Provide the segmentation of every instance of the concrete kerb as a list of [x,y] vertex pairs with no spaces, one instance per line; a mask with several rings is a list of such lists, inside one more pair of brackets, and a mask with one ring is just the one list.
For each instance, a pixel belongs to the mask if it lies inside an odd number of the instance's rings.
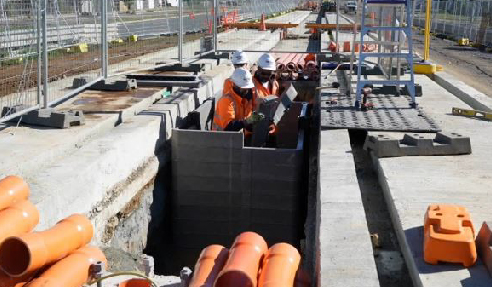
[[492,112],[492,99],[486,95],[469,86],[463,82],[452,76],[444,72],[439,72],[433,75],[429,75],[429,77],[452,94],[473,108],[473,109],[488,112]]
[[389,211],[392,222],[401,250],[406,262],[410,277],[412,278],[413,286],[416,287],[424,287],[419,277],[419,272],[417,267],[413,258],[412,251],[406,237],[401,224],[401,220],[396,209],[395,200],[392,196],[389,187],[384,171],[380,163],[379,159],[370,152],[373,163],[374,168],[377,172],[379,185],[380,185],[383,191],[385,201]]

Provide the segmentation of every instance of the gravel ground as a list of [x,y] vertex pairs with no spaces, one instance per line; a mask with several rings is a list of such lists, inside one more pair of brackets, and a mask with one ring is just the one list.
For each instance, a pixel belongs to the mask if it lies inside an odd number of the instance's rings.
[[[492,97],[491,83],[492,79],[492,53],[482,52],[473,47],[461,47],[455,42],[434,37],[431,37],[430,59],[434,63],[442,65],[445,72],[452,75],[490,97]],[[416,52],[423,56],[424,36],[414,33],[413,39],[415,53]]]

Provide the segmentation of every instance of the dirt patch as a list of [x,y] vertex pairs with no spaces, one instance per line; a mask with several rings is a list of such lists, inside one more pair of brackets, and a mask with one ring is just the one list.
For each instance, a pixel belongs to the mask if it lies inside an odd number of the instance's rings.
[[[435,37],[431,37],[430,58],[432,62],[443,66],[445,72],[452,75],[490,97],[492,97],[492,91],[489,87],[492,80],[492,53],[483,52],[473,47],[459,47],[456,42]],[[415,33],[413,37],[414,50],[423,56],[424,51],[424,36]]]
[[363,143],[367,134],[364,132],[350,132],[352,149],[354,157],[356,173],[361,191],[361,195],[365,212],[369,231],[373,245],[374,257],[376,263],[380,285],[382,287],[412,287],[413,284],[403,257],[401,251],[384,197],[383,191],[378,182],[378,176],[373,168],[372,161],[368,153],[363,148]]

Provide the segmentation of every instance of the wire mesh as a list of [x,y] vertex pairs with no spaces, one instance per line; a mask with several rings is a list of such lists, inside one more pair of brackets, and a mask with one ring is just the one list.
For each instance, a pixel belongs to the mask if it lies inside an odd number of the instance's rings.
[[[491,1],[481,1],[451,0],[436,0],[432,2],[431,32],[443,38],[445,37],[454,40],[461,38],[467,38],[479,46],[483,46],[492,47],[492,8]],[[414,25],[423,29],[425,25],[425,7],[426,0],[417,0],[415,5],[416,9]]]
[[27,108],[37,105],[38,68],[37,41],[37,15],[36,13],[37,1],[12,1],[0,0],[0,111],[5,117],[10,115],[11,111],[6,108],[18,105],[22,105]]
[[[102,56],[101,45],[102,41],[101,34],[101,6],[104,0],[95,1],[77,0],[48,0],[46,9],[48,49],[48,102],[52,102],[64,97],[67,93],[76,88],[73,84],[75,78],[84,78],[87,83],[95,80],[101,76]],[[114,33],[114,29],[108,26],[108,33]]]

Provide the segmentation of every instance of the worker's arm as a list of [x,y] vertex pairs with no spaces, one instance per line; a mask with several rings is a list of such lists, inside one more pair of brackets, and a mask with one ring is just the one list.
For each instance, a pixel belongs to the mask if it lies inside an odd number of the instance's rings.
[[245,128],[246,124],[241,120],[235,120],[235,112],[234,105],[231,99],[226,97],[222,97],[218,102],[214,119],[215,124],[220,127],[225,131],[239,131],[244,128]]

